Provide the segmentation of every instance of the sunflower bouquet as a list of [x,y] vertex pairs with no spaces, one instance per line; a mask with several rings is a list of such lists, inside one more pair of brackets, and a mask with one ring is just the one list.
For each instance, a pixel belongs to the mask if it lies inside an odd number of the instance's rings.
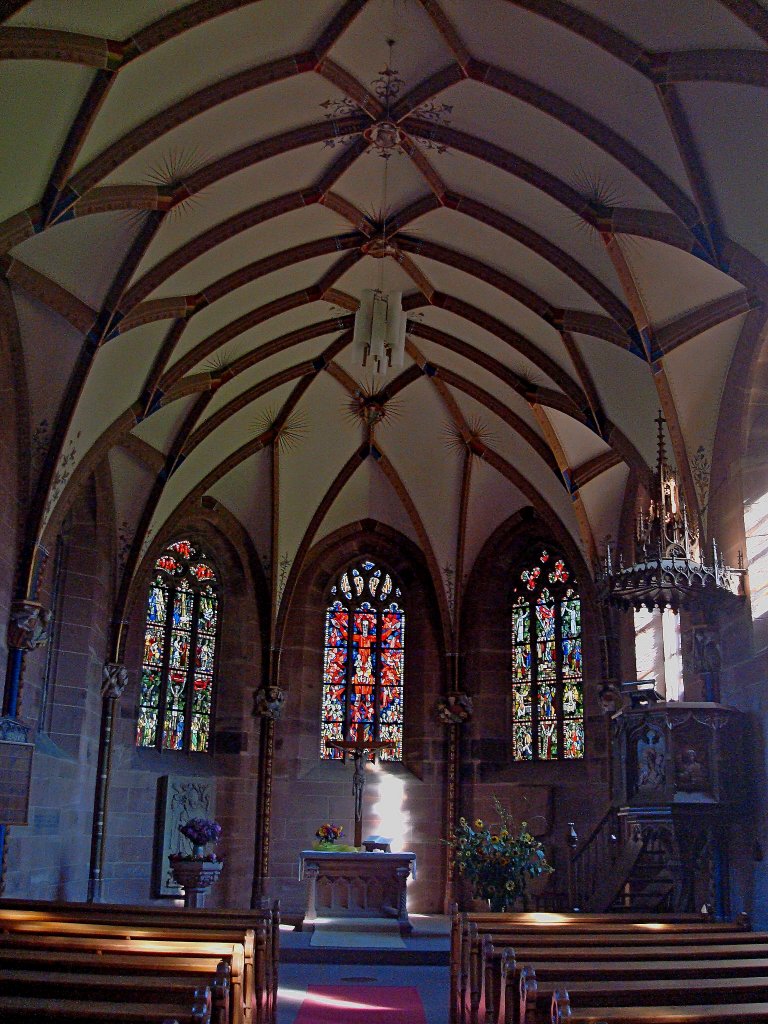
[[478,818],[472,825],[462,816],[452,838],[446,841],[454,849],[454,859],[459,871],[471,883],[475,897],[489,900],[491,911],[504,911],[512,907],[519,898],[524,897],[528,880],[554,870],[547,862],[543,846],[529,833],[527,822],[522,822],[519,827],[515,826],[495,796],[494,805],[500,820],[494,829]]

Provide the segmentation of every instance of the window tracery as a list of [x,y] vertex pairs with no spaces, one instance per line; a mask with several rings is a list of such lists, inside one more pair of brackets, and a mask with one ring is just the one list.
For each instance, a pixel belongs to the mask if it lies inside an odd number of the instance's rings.
[[218,624],[218,583],[216,573],[203,552],[188,540],[180,540],[171,544],[156,561],[154,575],[148,593],[136,742],[137,747],[206,753],[210,747]]
[[399,586],[387,570],[367,559],[342,571],[330,589],[330,603],[325,614],[323,684],[321,715],[321,759],[341,759],[342,752],[325,748],[325,739],[345,739],[362,724],[367,739],[391,741],[395,748],[378,753],[379,760],[401,761],[403,729],[403,679],[405,644],[405,613],[400,603],[402,596]]
[[534,561],[516,573],[512,602],[512,653],[513,691],[512,756],[515,761],[577,759],[584,757],[584,725],[581,606],[577,583],[563,558],[542,549]]

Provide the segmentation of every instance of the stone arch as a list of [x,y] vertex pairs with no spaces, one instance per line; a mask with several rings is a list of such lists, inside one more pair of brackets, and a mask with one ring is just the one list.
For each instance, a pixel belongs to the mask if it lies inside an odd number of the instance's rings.
[[[473,697],[474,717],[462,736],[463,781],[460,788],[459,811],[465,817],[497,821],[492,798],[497,797],[517,821],[526,820],[546,844],[550,858],[560,870],[540,884],[561,893],[567,888],[563,844],[567,820],[577,820],[584,831],[597,822],[608,807],[609,795],[609,756],[606,726],[597,696],[603,679],[600,639],[605,632],[593,582],[587,564],[570,536],[526,507],[513,514],[492,534],[479,554],[466,586],[462,618],[462,685]],[[562,553],[578,580],[582,604],[585,687],[586,755],[584,761],[513,762],[511,751],[511,588],[509,572],[534,549],[542,547]]]
[[[247,906],[252,884],[260,725],[253,715],[253,694],[263,679],[265,651],[264,631],[269,621],[265,603],[266,586],[261,565],[246,530],[225,507],[211,501],[170,525],[149,549],[134,579],[127,604],[129,617],[124,658],[129,677],[115,731],[111,807],[119,806],[119,794],[134,794],[132,811],[112,811],[108,823],[105,875],[106,899],[143,903],[156,892],[155,883],[159,869],[155,831],[155,812],[161,776],[180,775],[205,778],[216,790],[215,816],[224,830],[219,851],[228,866],[210,897],[211,905]],[[219,642],[211,753],[193,755],[172,751],[139,750],[134,746],[146,591],[156,556],[166,544],[183,536],[198,544],[216,566],[220,590],[221,637]],[[132,865],[134,860],[143,866],[140,874]]]
[[293,882],[297,852],[309,845],[318,826],[327,820],[344,826],[346,836],[352,836],[353,812],[350,765],[319,759],[322,670],[322,635],[329,584],[342,567],[366,555],[397,575],[407,610],[406,633],[404,762],[368,768],[362,832],[380,831],[389,836],[399,817],[404,824],[402,836],[392,835],[399,848],[414,849],[419,859],[418,877],[411,889],[410,904],[414,910],[442,910],[442,851],[438,840],[443,831],[446,754],[443,730],[433,713],[435,701],[445,688],[447,677],[435,585],[420,551],[413,542],[380,521],[361,520],[330,534],[312,548],[302,568],[278,643],[281,649],[278,683],[288,692],[280,720],[276,723],[272,820],[288,822],[285,832],[273,827],[269,884],[273,894],[281,896],[288,911],[302,907],[303,890]]

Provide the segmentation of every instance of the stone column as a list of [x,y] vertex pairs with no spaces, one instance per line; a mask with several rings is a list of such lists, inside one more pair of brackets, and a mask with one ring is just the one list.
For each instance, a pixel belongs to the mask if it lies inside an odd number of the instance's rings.
[[[456,690],[439,699],[436,706],[436,714],[439,721],[448,727],[447,743],[445,827],[447,836],[452,836],[458,820],[459,783],[461,772],[461,741],[462,726],[471,720],[473,709],[472,698],[466,693]],[[444,854],[446,878],[443,913],[448,913],[455,898],[455,881],[454,858],[452,847],[446,845]],[[451,653],[450,657],[458,660],[458,655]]]
[[396,868],[398,895],[397,903],[398,919],[401,934],[410,934],[411,928],[408,916],[407,905],[407,881],[410,874],[410,866]]
[[95,790],[88,892],[88,902],[100,902],[102,898],[104,849],[106,830],[106,823],[113,743],[114,717],[117,703],[125,687],[128,677],[127,670],[123,664],[115,662],[106,662],[102,669],[102,713]]
[[317,863],[312,863],[306,866],[304,874],[308,882],[308,891],[306,911],[304,921],[311,923],[316,921],[317,915],[317,884],[319,873],[319,867]]
[[275,684],[257,689],[254,695],[254,715],[261,718],[259,757],[259,773],[257,783],[256,828],[251,907],[256,907],[260,898],[264,895],[264,883],[269,871],[269,835],[271,815],[275,722],[280,716],[286,695],[284,690]]

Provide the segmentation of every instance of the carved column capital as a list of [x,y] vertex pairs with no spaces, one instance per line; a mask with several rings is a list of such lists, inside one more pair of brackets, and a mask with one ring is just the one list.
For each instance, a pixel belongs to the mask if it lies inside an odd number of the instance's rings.
[[128,673],[124,664],[113,662],[106,662],[103,667],[102,672],[102,685],[101,692],[103,698],[119,699],[128,681]]
[[30,651],[43,645],[48,641],[52,625],[52,612],[38,602],[29,600],[21,600],[12,602],[7,631],[7,642],[9,647],[24,651]]

